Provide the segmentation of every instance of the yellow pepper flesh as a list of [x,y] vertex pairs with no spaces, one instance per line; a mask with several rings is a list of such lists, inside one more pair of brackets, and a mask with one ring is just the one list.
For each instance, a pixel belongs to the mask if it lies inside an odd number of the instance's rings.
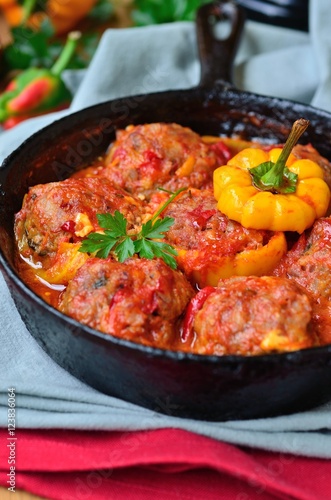
[[59,284],[66,285],[75,275],[78,269],[86,262],[89,257],[87,254],[79,252],[79,249],[82,243],[73,243],[61,242],[56,256],[56,260],[50,268],[46,269],[41,268],[36,270],[37,276],[51,284]]
[[184,270],[199,287],[210,286],[217,286],[220,279],[228,278],[232,276],[261,276],[270,274],[277,264],[285,254],[287,250],[287,244],[285,236],[283,232],[278,232],[271,236],[268,242],[259,248],[246,250],[233,255],[221,255],[213,261],[207,259],[203,259],[199,250],[185,250],[180,248],[176,248],[178,253],[177,260],[179,267]]
[[254,148],[246,148],[230,160],[226,166],[219,167],[214,173],[214,194],[218,202],[218,209],[232,219],[240,223],[246,228],[263,229],[274,231],[296,231],[300,233],[313,225],[315,219],[325,215],[330,201],[330,191],[326,183],[323,179],[323,169],[316,163],[307,159],[297,160],[293,154],[290,155],[286,164],[290,171],[299,175],[295,193],[289,194],[277,194],[267,191],[262,191],[252,185],[252,178],[248,170],[268,161],[276,162],[281,152],[281,148],[275,148],[268,152]]

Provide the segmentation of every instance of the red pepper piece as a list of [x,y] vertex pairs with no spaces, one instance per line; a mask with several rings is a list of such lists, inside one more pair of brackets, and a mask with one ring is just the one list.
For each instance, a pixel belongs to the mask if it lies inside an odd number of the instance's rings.
[[161,159],[155,152],[151,150],[148,150],[144,152],[144,157],[147,162],[152,162],[156,160],[161,160]]
[[150,150],[146,150],[148,151],[144,151],[143,156],[144,160],[139,166],[142,176],[155,176],[159,175],[160,169],[161,171],[162,159],[156,153]]
[[75,231],[76,224],[75,223],[73,220],[69,220],[65,222],[64,222],[61,227],[61,230],[72,233],[76,232]]
[[199,229],[204,230],[206,227],[208,221],[217,211],[216,209],[204,210],[202,205],[197,206],[194,210],[186,213],[194,219],[193,224],[194,227],[198,227]]
[[187,308],[186,314],[184,319],[182,328],[181,333],[181,338],[182,342],[186,342],[191,335],[193,326],[194,319],[196,314],[202,307],[209,295],[214,292],[216,288],[211,286],[207,286],[199,291],[191,300]]
[[225,165],[230,159],[232,155],[230,150],[228,146],[226,145],[221,141],[211,144],[210,148],[217,156],[220,162],[220,164]]

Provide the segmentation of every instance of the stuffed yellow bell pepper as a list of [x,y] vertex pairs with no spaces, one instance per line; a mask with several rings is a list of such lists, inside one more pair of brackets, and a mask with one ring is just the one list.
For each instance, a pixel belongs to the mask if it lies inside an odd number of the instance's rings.
[[268,152],[257,148],[248,148],[243,150],[231,159],[226,166],[219,167],[214,173],[214,191],[215,197],[218,201],[218,209],[231,219],[241,223],[245,228],[264,229],[275,231],[294,231],[301,233],[312,225],[316,219],[326,214],[330,200],[330,191],[323,177],[323,170],[318,164],[308,159],[296,159],[291,150],[307,127],[309,122],[301,119],[296,121],[283,149],[279,148],[272,149]]

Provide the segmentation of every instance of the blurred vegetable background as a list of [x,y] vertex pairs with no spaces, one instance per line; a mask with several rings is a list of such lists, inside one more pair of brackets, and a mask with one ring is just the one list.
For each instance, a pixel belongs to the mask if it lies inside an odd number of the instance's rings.
[[25,119],[69,106],[72,96],[61,76],[64,69],[82,69],[87,67],[95,51],[100,38],[105,29],[110,28],[138,26],[194,19],[197,8],[211,0],[0,0],[0,124],[5,129],[10,128]]

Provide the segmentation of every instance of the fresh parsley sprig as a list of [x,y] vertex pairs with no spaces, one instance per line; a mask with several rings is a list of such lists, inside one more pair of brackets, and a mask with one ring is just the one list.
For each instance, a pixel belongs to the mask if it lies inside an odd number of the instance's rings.
[[104,229],[104,233],[93,232],[88,235],[81,245],[79,251],[86,253],[95,253],[96,257],[103,258],[107,258],[112,250],[120,263],[136,254],[141,258],[152,259],[156,257],[163,259],[165,263],[175,270],[177,266],[175,258],[177,254],[176,250],[170,245],[159,240],[164,238],[164,235],[174,223],[174,219],[170,217],[159,219],[160,215],[175,198],[183,191],[188,188],[182,188],[173,193],[169,198],[157,211],[150,220],[143,224],[140,231],[136,234],[128,234],[127,227],[127,221],[123,215],[119,211],[115,211],[113,215],[108,213],[104,214],[97,214],[97,218],[99,226]]

